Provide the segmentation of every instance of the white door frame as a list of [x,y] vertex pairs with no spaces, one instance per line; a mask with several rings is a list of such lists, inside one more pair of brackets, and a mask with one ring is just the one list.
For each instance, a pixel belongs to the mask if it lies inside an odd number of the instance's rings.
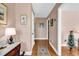
[[61,28],[62,30],[61,23],[62,25],[61,17],[62,15],[61,10],[64,5],[63,3],[58,9],[58,29],[57,30],[58,34],[57,32],[58,36],[58,55],[61,56]]

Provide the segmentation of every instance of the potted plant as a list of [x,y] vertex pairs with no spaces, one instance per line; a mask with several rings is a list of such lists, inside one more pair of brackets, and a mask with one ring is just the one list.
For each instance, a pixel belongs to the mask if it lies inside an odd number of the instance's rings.
[[70,49],[71,52],[74,47],[75,47],[74,38],[73,31],[70,31],[70,33],[68,37],[68,45]]

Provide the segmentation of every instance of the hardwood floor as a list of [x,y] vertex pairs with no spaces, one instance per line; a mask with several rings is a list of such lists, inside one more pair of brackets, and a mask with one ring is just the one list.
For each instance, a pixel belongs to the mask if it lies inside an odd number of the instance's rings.
[[49,52],[51,56],[57,56],[57,55],[49,44],[48,41],[49,40],[35,40],[35,44],[33,48],[32,53],[33,56],[37,56],[37,53],[38,47],[47,47]]
[[61,48],[62,56],[79,56],[79,52],[77,48],[75,48],[70,52],[68,47],[63,47]]

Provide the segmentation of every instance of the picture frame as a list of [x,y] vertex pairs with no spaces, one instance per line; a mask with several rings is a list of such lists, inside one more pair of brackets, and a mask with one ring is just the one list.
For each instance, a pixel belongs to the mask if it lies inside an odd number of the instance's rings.
[[7,24],[7,6],[2,3],[0,3],[0,24]]
[[21,24],[24,25],[27,23],[27,16],[26,15],[22,15],[20,21],[21,19]]
[[51,19],[50,22],[50,26],[53,26],[54,19]]
[[45,24],[43,23],[38,24],[40,25],[40,28],[44,28],[45,26]]

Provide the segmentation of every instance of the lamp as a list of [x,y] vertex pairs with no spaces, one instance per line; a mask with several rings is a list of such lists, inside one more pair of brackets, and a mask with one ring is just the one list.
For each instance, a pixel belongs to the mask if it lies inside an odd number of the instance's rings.
[[16,31],[15,28],[6,28],[5,31],[5,35],[7,36],[11,36],[9,40],[9,44],[15,43],[13,41],[12,35],[16,35]]

